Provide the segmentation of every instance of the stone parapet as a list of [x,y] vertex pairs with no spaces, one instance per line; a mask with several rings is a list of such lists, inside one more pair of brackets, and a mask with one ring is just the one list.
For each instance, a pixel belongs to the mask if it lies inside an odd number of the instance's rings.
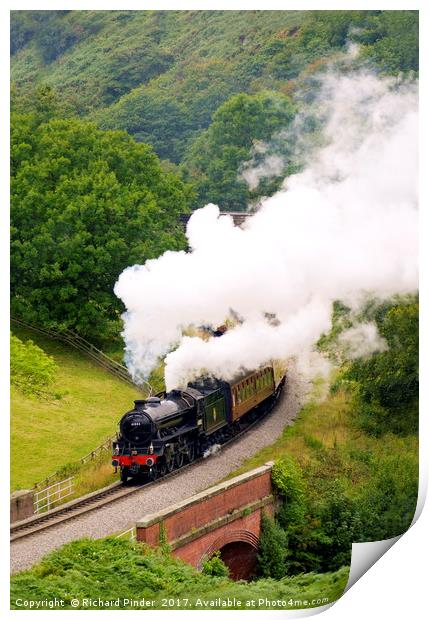
[[10,501],[10,522],[13,523],[31,517],[34,513],[34,507],[33,503],[34,495],[33,491],[27,490],[19,490],[11,494]]

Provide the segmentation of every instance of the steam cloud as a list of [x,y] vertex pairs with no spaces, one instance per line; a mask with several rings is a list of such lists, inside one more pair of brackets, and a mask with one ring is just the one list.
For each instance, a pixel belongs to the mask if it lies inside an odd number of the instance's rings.
[[[252,190],[256,189],[263,178],[269,178],[280,175],[284,169],[285,165],[285,161],[281,156],[274,153],[275,154],[269,154],[258,164],[255,157],[254,157],[243,167],[241,175],[247,183],[251,191]],[[254,150],[259,154],[265,152],[268,147],[264,144],[256,146]]]
[[[321,334],[330,329],[332,301],[338,298],[355,310],[370,293],[380,298],[413,292],[418,288],[417,207],[417,170],[418,94],[416,84],[401,84],[366,73],[342,76],[326,75],[317,98],[324,111],[323,146],[312,152],[303,171],[287,179],[279,193],[263,202],[258,212],[248,218],[243,228],[234,227],[230,216],[219,217],[218,206],[208,205],[193,214],[186,228],[190,251],[167,252],[159,258],[126,269],[119,278],[114,290],[128,308],[123,317],[127,364],[135,378],[146,377],[167,352],[165,372],[167,389],[182,386],[190,379],[204,372],[228,379],[245,369],[253,369],[275,358],[306,357]],[[371,327],[365,326],[347,336],[353,357],[382,346]],[[221,337],[205,340],[183,334],[190,326],[221,325],[228,316],[238,316],[242,320]]]

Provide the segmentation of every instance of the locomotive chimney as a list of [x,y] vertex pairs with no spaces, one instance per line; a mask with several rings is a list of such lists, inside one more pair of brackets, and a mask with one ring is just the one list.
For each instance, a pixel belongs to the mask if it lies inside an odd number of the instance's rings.
[[137,410],[142,410],[144,408],[145,400],[135,400],[134,402],[136,411]]

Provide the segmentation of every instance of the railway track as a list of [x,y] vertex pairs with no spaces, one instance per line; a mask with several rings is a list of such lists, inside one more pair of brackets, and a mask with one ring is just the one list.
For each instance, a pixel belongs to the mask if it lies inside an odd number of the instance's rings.
[[[206,457],[202,456],[189,463],[155,480],[140,484],[136,482],[126,485],[118,481],[102,489],[71,501],[39,515],[11,524],[10,529],[10,541],[13,542],[30,536],[66,521],[77,518],[86,513],[133,494],[156,484],[160,484],[166,480],[178,475],[187,469],[203,461]],[[240,432],[221,444],[221,449],[238,440],[268,417],[276,405],[281,394],[285,382],[284,378],[277,388],[273,402],[267,412],[259,416],[244,427]]]

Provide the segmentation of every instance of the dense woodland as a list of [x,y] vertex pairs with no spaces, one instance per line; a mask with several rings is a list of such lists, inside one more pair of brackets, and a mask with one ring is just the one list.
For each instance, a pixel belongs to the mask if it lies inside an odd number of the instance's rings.
[[12,138],[12,193],[11,216],[12,311],[25,319],[75,331],[101,345],[119,335],[121,306],[111,290],[122,268],[158,255],[167,249],[185,248],[185,239],[178,223],[178,214],[215,201],[223,210],[242,210],[260,198],[275,192],[281,179],[300,167],[298,155],[282,141],[285,165],[277,178],[264,179],[251,191],[239,172],[258,144],[266,143],[292,122],[306,91],[311,98],[312,78],[342,55],[352,41],[360,44],[360,53],[353,66],[370,66],[377,72],[397,75],[418,76],[418,11],[15,11],[11,16]]
[[[26,320],[52,327],[72,329],[100,346],[119,340],[121,305],[112,290],[119,273],[128,265],[155,257],[166,250],[187,248],[178,215],[213,201],[224,210],[241,210],[276,191],[280,179],[300,168],[300,160],[290,147],[278,177],[264,180],[252,190],[240,175],[244,165],[254,156],[254,146],[269,141],[292,122],[307,91],[309,97],[313,78],[329,64],[337,62],[352,41],[360,46],[352,67],[370,66],[375,72],[413,79],[418,78],[418,12],[412,11],[23,11],[12,12],[11,27],[12,80],[11,293],[12,312]],[[307,469],[289,458],[278,464],[276,479],[283,506],[276,523],[266,521],[260,560],[261,576],[274,577],[312,571],[335,571],[348,562],[351,541],[386,538],[404,531],[412,518],[416,497],[417,455],[406,442],[417,435],[418,361],[418,299],[407,298],[369,305],[363,318],[375,320],[390,348],[367,359],[350,362],[338,359],[340,370],[333,389],[347,394],[353,414],[352,427],[372,438],[404,443],[400,468],[392,455],[375,462],[365,451],[335,457],[313,442],[314,454]],[[56,369],[40,350],[14,339],[16,387],[29,358],[34,376],[34,392],[46,390]],[[353,475],[339,480],[332,474],[353,462],[367,468],[372,481],[353,497],[344,486],[354,487]],[[332,332],[322,337],[318,347],[331,355],[339,332],[349,325],[348,308],[334,306]]]

